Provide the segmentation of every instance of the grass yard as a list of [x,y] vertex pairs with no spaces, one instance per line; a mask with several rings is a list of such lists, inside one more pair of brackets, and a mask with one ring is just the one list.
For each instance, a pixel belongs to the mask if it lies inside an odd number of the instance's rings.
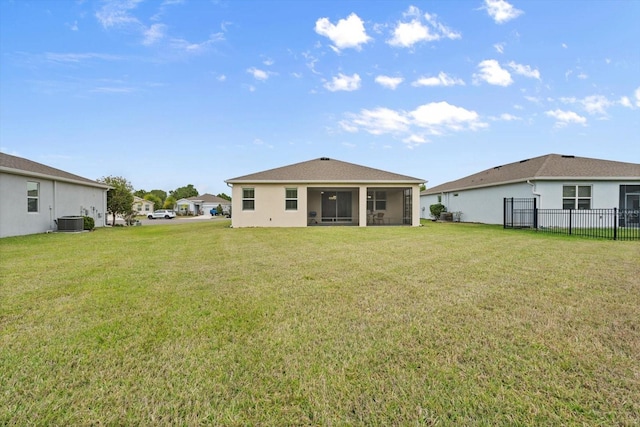
[[502,425],[639,425],[640,416],[640,244],[528,233],[481,225],[426,223],[424,227],[314,227],[298,229],[229,229],[227,221],[104,229],[82,234],[46,234],[0,239],[0,425]]

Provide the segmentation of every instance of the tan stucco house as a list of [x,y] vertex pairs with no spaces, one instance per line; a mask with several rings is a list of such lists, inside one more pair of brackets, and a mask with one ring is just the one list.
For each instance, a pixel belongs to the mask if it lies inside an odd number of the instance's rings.
[[155,206],[153,202],[139,197],[134,195],[133,209],[136,215],[142,215],[146,216],[149,214],[154,212],[154,208]]
[[323,157],[316,159],[230,179],[225,181],[232,189],[232,227],[301,227],[321,225],[350,225],[363,227],[373,225],[397,225],[420,226],[419,200],[420,188],[425,180]]

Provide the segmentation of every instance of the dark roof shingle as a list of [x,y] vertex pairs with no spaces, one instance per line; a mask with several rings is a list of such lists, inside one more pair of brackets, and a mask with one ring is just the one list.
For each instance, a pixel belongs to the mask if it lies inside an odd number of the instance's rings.
[[108,185],[73,174],[23,158],[0,152],[0,171],[11,173],[12,172],[18,172],[29,173],[61,180],[71,182],[81,183],[97,187],[108,188]]
[[388,182],[424,183],[424,180],[368,167],[323,157],[282,167],[242,176],[227,180],[224,182],[233,183],[284,182]]
[[555,154],[547,155],[499,166],[456,180],[445,183],[426,190],[421,193],[425,195],[457,190],[461,190],[517,182],[521,182],[532,179],[611,178],[640,178],[640,164],[613,161]]

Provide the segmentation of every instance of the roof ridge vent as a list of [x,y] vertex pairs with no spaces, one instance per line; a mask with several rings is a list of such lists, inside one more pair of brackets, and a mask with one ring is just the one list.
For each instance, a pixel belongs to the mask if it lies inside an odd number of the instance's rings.
[[323,161],[327,161],[331,159],[327,157],[326,157],[321,157],[320,160]]
[[575,156],[573,155],[563,155],[560,157],[565,158],[575,158]]
[[518,163],[524,163],[530,160],[531,159],[525,159],[523,160],[522,160]]

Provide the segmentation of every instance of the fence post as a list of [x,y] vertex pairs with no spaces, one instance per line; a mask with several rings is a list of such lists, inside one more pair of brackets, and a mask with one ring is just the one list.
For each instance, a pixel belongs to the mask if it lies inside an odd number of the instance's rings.
[[507,198],[503,198],[503,229],[505,229],[508,227],[506,226],[507,220],[506,216],[507,202]]
[[569,209],[569,235],[573,234],[572,233],[572,213],[573,209]]
[[533,203],[533,216],[534,214],[533,222],[534,228],[537,232],[538,228],[537,207],[537,200],[534,196]]
[[614,241],[617,240],[617,233],[618,221],[617,208],[614,207],[613,211],[614,211],[613,219],[614,223],[613,232],[613,239]]

